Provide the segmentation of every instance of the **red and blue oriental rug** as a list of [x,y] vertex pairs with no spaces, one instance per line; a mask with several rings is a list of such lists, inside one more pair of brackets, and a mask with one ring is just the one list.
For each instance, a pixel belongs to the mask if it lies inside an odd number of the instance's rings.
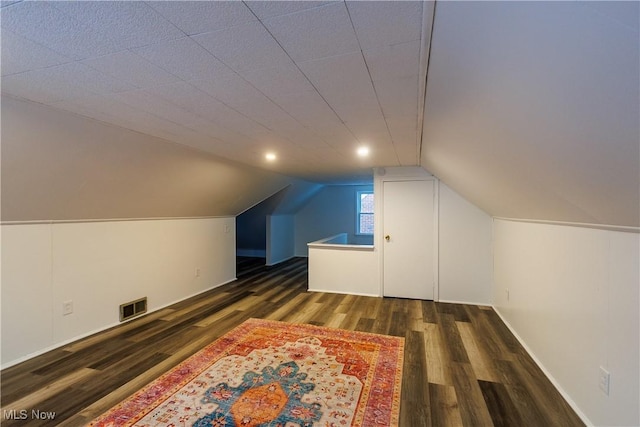
[[398,426],[404,339],[395,337],[307,325],[249,319],[116,406],[92,422],[91,426],[203,426],[236,427],[377,426]]

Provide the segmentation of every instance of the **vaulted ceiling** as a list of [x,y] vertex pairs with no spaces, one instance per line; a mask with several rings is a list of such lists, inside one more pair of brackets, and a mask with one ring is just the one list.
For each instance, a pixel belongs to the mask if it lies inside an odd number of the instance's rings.
[[[277,172],[319,180],[357,173],[374,165],[418,165],[418,129],[421,107],[420,84],[425,82],[420,59],[430,31],[431,17],[427,17],[434,4],[418,2],[266,1],[173,1],[5,2],[2,11],[2,92],[196,148],[250,165],[267,168],[263,155],[270,150],[278,155]],[[356,158],[355,151],[363,143],[370,147],[371,157],[365,161]]]
[[[194,148],[206,154],[320,183],[371,174],[371,167],[421,165],[492,216],[640,227],[639,2],[406,2],[388,1],[70,2],[10,1],[1,2],[2,94],[13,98],[24,99]],[[355,155],[356,148],[365,144],[371,148],[371,156],[363,160]],[[277,152],[277,162],[267,163],[263,157],[267,151]]]
[[501,217],[629,226],[640,227],[640,36],[639,32],[640,2],[441,2],[437,4],[427,88],[422,156],[422,165],[490,214]]

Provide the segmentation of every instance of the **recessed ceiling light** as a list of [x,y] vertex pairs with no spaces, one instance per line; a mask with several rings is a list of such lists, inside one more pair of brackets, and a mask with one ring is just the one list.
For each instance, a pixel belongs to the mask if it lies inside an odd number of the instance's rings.
[[359,157],[366,157],[368,156],[370,151],[368,147],[364,146],[362,146],[357,149],[357,153]]
[[271,152],[270,152],[265,155],[266,160],[271,161],[275,161],[277,157],[275,153]]

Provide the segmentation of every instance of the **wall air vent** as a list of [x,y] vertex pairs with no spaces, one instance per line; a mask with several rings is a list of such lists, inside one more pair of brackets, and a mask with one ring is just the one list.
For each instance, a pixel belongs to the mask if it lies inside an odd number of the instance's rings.
[[147,297],[145,297],[140,299],[126,303],[120,305],[120,322],[122,322],[141,315],[147,312]]

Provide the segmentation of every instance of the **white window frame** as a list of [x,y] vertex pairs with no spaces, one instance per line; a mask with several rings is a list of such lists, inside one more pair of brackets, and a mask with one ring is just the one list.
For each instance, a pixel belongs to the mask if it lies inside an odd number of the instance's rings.
[[[374,195],[374,201],[375,199],[374,190],[364,190],[356,192],[356,224],[355,235],[360,236],[373,236],[374,233],[361,233],[360,230],[361,206],[361,194],[370,194]],[[374,232],[375,230],[375,207],[374,212],[370,214],[374,216]]]

